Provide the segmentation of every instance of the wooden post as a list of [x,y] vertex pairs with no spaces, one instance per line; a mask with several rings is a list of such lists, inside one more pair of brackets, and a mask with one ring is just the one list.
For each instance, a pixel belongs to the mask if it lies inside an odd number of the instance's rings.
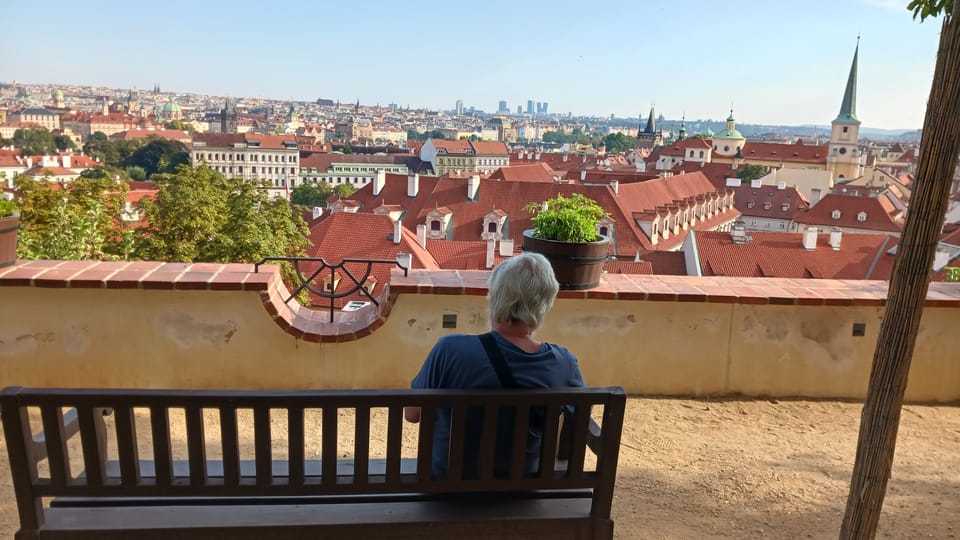
[[923,128],[918,168],[905,226],[899,246],[890,283],[886,307],[879,334],[862,415],[857,449],[845,514],[840,534],[841,539],[874,538],[893,462],[899,419],[912,356],[932,270],[932,265],[947,206],[951,181],[960,149],[960,0],[945,17],[940,38],[938,55]]

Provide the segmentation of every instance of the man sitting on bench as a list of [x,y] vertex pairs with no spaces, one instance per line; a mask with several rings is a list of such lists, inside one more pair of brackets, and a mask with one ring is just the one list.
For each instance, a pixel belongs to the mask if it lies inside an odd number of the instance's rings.
[[[494,269],[489,279],[488,310],[492,331],[481,335],[452,334],[441,337],[431,351],[411,384],[414,389],[556,388],[585,386],[576,357],[563,346],[536,341],[532,335],[541,325],[545,314],[553,305],[560,286],[546,257],[533,253],[525,253],[504,261]],[[450,409],[439,408],[436,412],[432,459],[432,474],[436,477],[446,477],[451,421]],[[477,476],[483,410],[474,410],[467,414],[462,475],[467,478]],[[500,411],[496,432],[497,440],[494,467],[495,476],[508,476],[510,472],[513,414]],[[526,448],[525,473],[538,472],[543,430],[547,419],[543,408],[534,407],[531,411]],[[420,408],[405,408],[405,418],[411,422],[420,422]],[[572,415],[574,411],[564,410],[565,415]]]

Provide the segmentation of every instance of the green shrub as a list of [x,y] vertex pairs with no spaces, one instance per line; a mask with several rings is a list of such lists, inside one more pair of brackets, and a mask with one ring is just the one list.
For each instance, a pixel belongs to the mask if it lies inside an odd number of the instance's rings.
[[596,233],[597,224],[607,213],[597,202],[580,194],[575,194],[568,198],[559,193],[555,198],[539,203],[532,202],[527,204],[525,210],[535,215],[532,220],[535,227],[534,236],[542,239],[578,243],[596,241],[600,239]]
[[9,216],[13,214],[17,211],[16,205],[11,201],[6,199],[0,198],[0,218]]

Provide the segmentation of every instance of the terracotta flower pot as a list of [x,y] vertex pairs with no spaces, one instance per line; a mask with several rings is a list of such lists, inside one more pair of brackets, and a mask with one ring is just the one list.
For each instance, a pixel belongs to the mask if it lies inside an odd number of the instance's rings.
[[610,238],[604,236],[600,241],[581,243],[573,243],[541,239],[533,236],[533,229],[523,232],[523,250],[542,254],[549,260],[562,290],[584,290],[598,286],[604,262],[608,258]]
[[0,218],[0,267],[10,266],[16,263],[17,259],[17,248],[18,236],[20,225],[20,218],[19,213],[11,216]]

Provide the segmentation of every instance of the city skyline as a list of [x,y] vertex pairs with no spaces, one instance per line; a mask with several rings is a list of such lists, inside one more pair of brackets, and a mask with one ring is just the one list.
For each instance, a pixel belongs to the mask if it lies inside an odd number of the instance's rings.
[[47,32],[39,39],[24,26],[11,29],[12,50],[4,79],[27,82],[150,88],[158,82],[164,91],[312,101],[320,97],[350,102],[453,110],[456,102],[493,113],[502,99],[513,112],[529,100],[550,102],[550,113],[626,117],[645,116],[651,104],[668,117],[721,120],[732,106],[739,122],[786,125],[827,125],[837,113],[859,33],[858,115],[866,127],[889,129],[920,129],[935,60],[940,21],[916,22],[904,4],[890,0],[815,1],[793,6],[744,1],[727,7],[680,1],[644,10],[632,4],[597,2],[586,12],[579,3],[528,3],[520,7],[497,0],[468,13],[452,13],[438,2],[419,3],[415,12],[405,5],[370,3],[362,12],[343,5],[302,5],[266,16],[250,2],[186,4],[172,2],[143,20],[114,0],[100,1],[87,11],[53,0],[11,6],[14,20],[28,18],[31,13],[71,11],[71,17],[49,17]]

